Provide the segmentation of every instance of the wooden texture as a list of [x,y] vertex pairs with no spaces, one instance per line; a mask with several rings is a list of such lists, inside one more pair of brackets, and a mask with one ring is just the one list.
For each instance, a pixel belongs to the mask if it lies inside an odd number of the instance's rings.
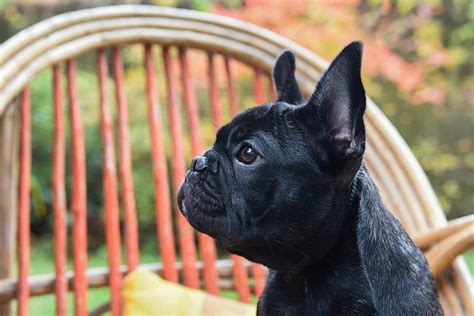
[[212,115],[212,121],[215,134],[223,124],[222,109],[221,103],[220,101],[219,90],[217,82],[218,78],[217,78],[215,57],[213,53],[208,53],[208,72],[207,74],[210,103]]
[[[30,296],[38,296],[53,293],[55,285],[55,274],[46,274],[42,275],[32,276],[29,278]],[[219,285],[222,289],[229,290],[234,289],[233,278],[233,263],[229,260],[222,259],[215,262],[215,267],[219,277]],[[110,273],[108,268],[104,267],[92,268],[88,269],[86,276],[90,288],[99,288],[109,286],[109,279]],[[17,291],[18,283],[15,279],[10,278],[0,281],[0,304],[14,299]],[[162,263],[155,264],[142,264],[141,268],[146,269],[158,274],[163,277],[164,272]],[[73,273],[69,272],[66,275],[69,291],[73,291]],[[177,263],[175,267],[179,274],[183,275],[183,268],[181,263]],[[123,276],[130,271],[126,266],[122,266],[120,270]],[[201,273],[203,269],[203,264],[197,261],[196,268]],[[250,268],[250,263],[245,262],[243,268],[248,272]]]
[[68,288],[66,276],[67,268],[67,213],[65,183],[65,150],[66,143],[65,136],[62,76],[60,65],[53,65],[53,104],[54,120],[53,124],[52,171],[52,181],[53,214],[54,220],[53,224],[54,246],[55,275],[56,315],[62,316],[67,314],[67,294]]
[[225,57],[224,60],[225,69],[226,77],[227,90],[229,103],[230,113],[233,117],[234,116],[238,113],[238,106],[235,89],[233,74],[231,63],[232,65],[232,63],[229,57]]
[[121,315],[122,301],[121,288],[122,290],[122,276],[120,272],[121,256],[120,225],[119,220],[119,209],[116,179],[115,152],[114,154],[113,132],[112,118],[108,103],[107,92],[107,83],[108,73],[105,52],[102,48],[97,51],[97,62],[99,93],[100,123],[102,146],[102,161],[104,196],[105,218],[105,231],[110,273],[109,277],[111,294],[111,311],[113,316],[117,316]]
[[[183,100],[187,118],[188,130],[191,140],[191,153],[193,157],[201,154],[203,150],[202,141],[200,131],[198,107],[195,96],[185,47],[179,47],[179,60],[181,72],[181,82],[183,94]],[[214,240],[210,237],[204,234],[199,234],[199,248],[204,266],[203,272],[204,286],[205,290],[210,293],[215,294],[219,294],[218,277],[216,268],[214,264],[217,258]]]
[[29,295],[30,290],[28,284],[28,279],[31,265],[30,260],[30,205],[31,161],[31,96],[29,88],[27,86],[21,94],[20,111],[20,120],[21,124],[20,131],[20,146],[19,169],[18,206],[17,218],[18,236],[17,258],[18,262],[18,286],[17,290],[18,310],[18,316],[24,316],[29,315]]
[[171,61],[169,47],[163,47],[162,52],[164,67],[166,86],[168,118],[172,145],[171,155],[172,173],[174,210],[177,210],[176,215],[176,221],[178,225],[179,241],[181,253],[181,259],[183,263],[184,277],[184,281],[186,285],[192,288],[199,288],[199,277],[198,272],[195,268],[195,263],[197,259],[194,238],[194,231],[190,225],[178,209],[175,201],[178,193],[179,188],[184,179],[186,170],[184,154],[183,133],[182,134],[180,111],[177,99],[176,80],[174,66]]
[[434,276],[439,277],[449,266],[458,255],[474,247],[474,224],[470,224],[436,244],[430,250],[426,252],[426,256],[431,267]]
[[425,249],[442,240],[456,233],[461,230],[474,224],[474,215],[471,215],[463,217],[457,219],[451,220],[446,226],[434,229],[429,230],[425,232],[416,234],[414,235],[414,239],[420,248]]
[[[265,76],[270,74],[276,57],[285,47],[293,50],[296,56],[296,77],[304,95],[310,95],[316,82],[328,64],[312,52],[283,37],[264,29],[232,18],[185,10],[135,5],[124,5],[90,9],[63,14],[41,22],[6,41],[0,47],[0,115],[3,121],[12,107],[13,101],[36,74],[45,69],[86,52],[99,48],[124,44],[145,42],[145,59],[146,89],[156,203],[157,232],[164,268],[164,277],[178,282],[171,212],[171,205],[164,145],[162,120],[158,102],[154,63],[151,52],[152,44],[200,49],[208,54],[209,103],[215,130],[224,123],[218,87],[227,86],[230,110],[233,115],[238,109],[235,92],[231,81],[232,71],[229,62],[241,62],[256,70],[254,85],[257,104],[275,98],[271,84],[265,94],[263,88]],[[447,221],[427,178],[413,154],[393,126],[369,97],[365,117],[368,136],[365,160],[386,204],[426,252],[439,278],[439,291],[446,314],[474,314],[472,280],[464,260],[457,255],[472,245],[469,220],[458,220],[447,226]],[[85,233],[85,162],[82,126],[75,84],[75,66],[73,62],[67,62],[68,90],[72,128],[73,180],[72,197],[75,285],[75,310],[78,315],[85,314],[87,281],[85,274],[87,259]],[[211,293],[216,290],[215,274],[209,266],[215,255],[212,240],[200,236],[200,250],[211,249],[208,256],[202,258],[209,269],[204,270],[205,287]],[[246,289],[237,280],[244,280],[249,269],[241,269],[242,261],[233,260],[237,288],[241,299],[246,300]],[[185,107],[194,108],[190,113],[198,108],[192,95],[192,88],[184,88]],[[193,155],[201,151],[196,127],[192,127],[191,140]],[[216,75],[220,55],[224,56],[225,84]],[[199,119],[188,117],[189,125],[199,125]],[[176,91],[172,88],[167,95],[175,98]],[[256,289],[260,293],[262,282],[257,280]],[[0,169],[2,173],[14,174],[15,171]],[[253,271],[260,281],[263,273]],[[179,179],[175,174],[173,189]]]
[[[19,98],[16,98],[0,118],[0,280],[12,277],[14,272],[14,260],[16,248],[16,220],[18,171],[19,145]],[[0,304],[0,315],[5,316],[11,315],[11,307],[9,303]]]
[[178,281],[178,274],[175,267],[176,257],[171,214],[171,207],[169,187],[167,175],[168,171],[167,169],[164,142],[162,135],[162,124],[155,79],[154,66],[154,62],[152,54],[152,46],[147,43],[144,47],[144,57],[145,67],[148,116],[148,120],[150,132],[153,175],[155,187],[155,197],[157,238],[163,263],[164,275],[165,279],[176,282]]
[[130,270],[135,269],[139,264],[138,222],[137,218],[132,168],[132,163],[129,132],[128,125],[128,110],[125,90],[121,57],[120,56],[120,49],[117,47],[112,47],[114,81],[115,83],[115,92],[118,116],[119,134],[119,150],[120,154],[119,159],[120,179],[124,217],[125,234],[126,256],[127,264]]
[[87,266],[87,203],[86,180],[86,164],[84,134],[76,84],[76,62],[73,60],[68,60],[66,64],[67,74],[67,84],[70,122],[71,144],[71,151],[72,161],[71,165],[72,183],[71,192],[72,198],[70,207],[72,215],[73,225],[72,234],[73,246],[74,294],[74,309],[75,315],[82,316],[87,314],[87,291],[88,285],[86,276]]

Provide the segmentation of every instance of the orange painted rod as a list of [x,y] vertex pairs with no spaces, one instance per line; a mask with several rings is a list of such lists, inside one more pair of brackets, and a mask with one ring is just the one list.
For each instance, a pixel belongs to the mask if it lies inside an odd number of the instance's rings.
[[[164,65],[167,91],[168,109],[168,117],[171,131],[172,149],[172,167],[174,196],[176,197],[180,186],[185,177],[185,162],[183,150],[183,137],[181,127],[181,123],[180,112],[177,101],[174,67],[170,57],[169,47],[165,46],[162,50],[162,54]],[[192,288],[199,288],[199,275],[196,266],[196,251],[194,243],[194,235],[193,230],[180,211],[176,213],[179,232],[179,241],[183,265],[184,279],[186,285]]]
[[70,122],[72,165],[72,193],[71,209],[73,221],[73,254],[74,276],[73,286],[75,294],[74,299],[74,309],[75,315],[80,316],[87,315],[87,290],[88,286],[86,273],[87,267],[87,227],[86,222],[87,218],[86,193],[86,166],[84,142],[84,134],[77,94],[76,79],[76,64],[74,60],[68,60],[67,65],[68,94]]
[[[192,85],[186,51],[185,47],[179,47],[179,56],[181,71],[181,81],[184,98],[184,103],[187,116],[188,127],[191,140],[191,151],[193,156],[199,155],[202,153],[203,149],[201,136],[199,130],[199,117],[197,103]],[[199,243],[200,251],[203,262],[204,289],[211,294],[219,295],[218,275],[215,263],[217,258],[214,240],[209,236],[205,234],[199,234]]]
[[53,136],[52,159],[52,192],[53,216],[54,220],[53,224],[54,246],[55,274],[56,315],[63,316],[67,314],[67,297],[68,289],[66,271],[67,273],[67,232],[66,209],[65,184],[65,140],[64,111],[62,81],[61,66],[58,64],[53,66],[53,109],[54,115]]
[[127,265],[130,271],[134,270],[139,264],[139,253],[138,228],[132,169],[132,164],[129,132],[128,123],[128,107],[125,93],[122,64],[119,47],[112,47],[113,70],[115,81],[115,93],[118,117],[119,133],[119,150],[120,156],[119,165],[120,179],[124,220],[126,255]]
[[161,122],[161,116],[156,89],[152,48],[150,44],[145,44],[144,48],[145,54],[146,89],[148,108],[148,116],[150,132],[152,157],[153,175],[155,187],[156,209],[157,233],[161,256],[163,263],[163,272],[164,278],[171,281],[178,282],[178,272],[175,265],[176,257],[171,216],[171,207],[169,189],[168,184],[166,159],[164,145]]
[[226,75],[226,79],[228,96],[229,101],[230,111],[232,117],[236,115],[238,112],[238,107],[234,84],[233,80],[233,73],[231,65],[231,61],[229,57],[225,57],[224,59]]
[[30,92],[27,86],[23,91],[21,97],[20,114],[21,119],[20,140],[20,153],[19,176],[18,231],[18,307],[17,312],[19,316],[24,316],[29,315],[29,291],[28,280],[30,268],[30,183],[31,161],[31,123],[30,100]]
[[217,83],[217,79],[215,67],[215,59],[213,53],[208,53],[208,78],[210,97],[211,108],[214,128],[217,131],[221,127],[223,123],[223,119],[222,114],[218,88]]
[[111,311],[112,315],[117,316],[121,315],[122,295],[121,297],[122,277],[120,269],[121,261],[121,251],[118,198],[116,179],[115,154],[114,155],[113,133],[112,118],[107,100],[107,65],[105,53],[103,49],[98,49],[97,62],[99,90],[100,124],[102,143],[103,177],[105,212],[105,230],[108,255],[108,261],[110,272],[109,280],[111,295]]

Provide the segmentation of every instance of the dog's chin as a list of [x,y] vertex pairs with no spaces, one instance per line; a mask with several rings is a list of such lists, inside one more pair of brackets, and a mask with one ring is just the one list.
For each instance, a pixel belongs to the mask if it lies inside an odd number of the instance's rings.
[[251,246],[249,247],[240,243],[236,243],[232,245],[228,246],[223,243],[226,250],[231,253],[235,255],[242,256],[250,261],[258,263],[263,265],[273,270],[281,272],[286,273],[293,271],[293,270],[302,268],[306,263],[305,261],[298,258],[291,257],[291,253],[286,256],[280,256],[274,253],[275,249],[270,249],[267,247],[262,245],[253,247]]
[[194,194],[191,190],[187,190],[184,183],[178,194],[178,207],[183,215],[193,228],[202,233],[207,234],[214,238],[218,238],[219,234],[218,229],[223,225],[220,223],[224,221],[223,215],[225,211],[224,207],[216,207],[217,203],[212,205],[203,202],[203,198]]

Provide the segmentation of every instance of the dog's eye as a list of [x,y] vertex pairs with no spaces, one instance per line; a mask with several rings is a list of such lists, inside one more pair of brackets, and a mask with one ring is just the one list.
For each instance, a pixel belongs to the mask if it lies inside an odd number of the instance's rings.
[[247,145],[246,145],[242,147],[237,156],[237,159],[242,163],[247,164],[251,164],[257,160],[259,156],[253,148]]

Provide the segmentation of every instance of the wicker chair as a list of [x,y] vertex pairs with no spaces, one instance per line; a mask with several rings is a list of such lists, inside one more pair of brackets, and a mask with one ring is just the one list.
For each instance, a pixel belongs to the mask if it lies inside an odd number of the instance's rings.
[[[15,35],[0,46],[0,315],[11,314],[11,301],[17,299],[18,315],[29,315],[28,302],[30,296],[55,293],[57,315],[66,315],[66,293],[74,290],[74,310],[76,315],[85,315],[90,307],[99,313],[110,307],[113,315],[119,315],[121,306],[121,285],[123,274],[139,266],[139,250],[128,125],[128,113],[119,45],[143,44],[147,104],[156,206],[157,237],[162,263],[145,266],[169,279],[216,294],[223,289],[237,290],[240,301],[248,302],[252,292],[259,296],[264,285],[265,269],[236,256],[216,261],[216,248],[211,238],[200,234],[196,250],[193,231],[181,215],[173,212],[174,195],[185,173],[184,142],[189,139],[192,156],[200,153],[204,147],[199,131],[200,121],[197,110],[209,106],[215,130],[223,123],[219,86],[216,73],[222,65],[230,114],[236,113],[240,102],[236,97],[232,68],[237,64],[247,65],[253,71],[255,103],[262,103],[274,95],[270,75],[275,58],[284,48],[291,47],[297,58],[297,80],[307,96],[328,64],[312,52],[283,37],[262,28],[231,18],[185,10],[145,6],[126,5],[82,10],[50,18]],[[420,165],[396,130],[369,98],[366,116],[368,139],[366,161],[386,203],[426,254],[437,280],[442,305],[447,315],[474,314],[473,291],[471,277],[461,253],[474,245],[474,216],[458,219],[448,223],[430,184]],[[29,82],[41,72],[52,68],[53,110],[54,114],[52,148],[52,181],[54,224],[55,274],[29,277],[30,257],[30,211],[31,127],[30,106],[35,106],[35,100],[30,100]],[[87,270],[86,199],[86,169],[83,126],[76,84],[76,56],[96,50],[102,149],[105,229],[109,261],[108,268]],[[72,182],[71,215],[73,219],[72,238],[74,250],[72,272],[66,272],[67,250],[65,175],[65,134],[63,109],[62,64],[66,72],[67,101],[71,131],[71,166]],[[166,97],[172,160],[171,179],[168,179],[164,128],[157,97],[153,51],[159,45],[161,49],[167,86]],[[189,51],[200,51],[208,55],[207,73],[208,104],[197,104],[188,65]],[[111,303],[98,308],[87,304],[87,288],[110,286]],[[116,100],[107,99],[107,54],[110,48]],[[114,147],[114,124],[118,127],[119,178],[117,182]],[[181,112],[185,113],[189,138],[183,137]],[[15,269],[12,263],[17,249],[18,278],[12,274]],[[179,87],[175,84],[176,64],[182,74]],[[122,246],[126,251],[126,266],[121,266],[120,255]],[[123,218],[125,240],[122,245],[119,222]],[[109,102],[116,104],[117,120],[112,117]],[[174,240],[173,221],[178,225],[178,241]],[[175,252],[175,242],[179,245],[180,262]],[[177,96],[183,96],[183,111]],[[119,203],[124,213],[119,215]],[[118,186],[122,194],[119,202]]]

